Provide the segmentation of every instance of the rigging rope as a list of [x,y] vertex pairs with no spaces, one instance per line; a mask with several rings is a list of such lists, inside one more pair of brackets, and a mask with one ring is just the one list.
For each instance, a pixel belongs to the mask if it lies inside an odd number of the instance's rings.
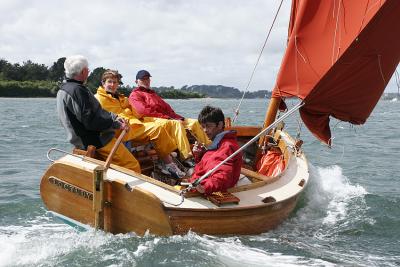
[[250,86],[252,80],[259,62],[262,55],[267,42],[269,38],[271,32],[276,20],[280,10],[283,3],[283,0],[281,0],[281,2],[276,13],[273,21],[269,30],[266,38],[263,45],[258,57],[255,65],[251,74],[250,78],[244,91],[241,99],[235,112],[234,119],[233,117],[232,123],[236,123],[235,122],[239,114],[240,107],[247,91]]
[[398,91],[397,97],[398,96],[399,98],[400,94],[400,76],[396,68],[395,70],[395,79]]

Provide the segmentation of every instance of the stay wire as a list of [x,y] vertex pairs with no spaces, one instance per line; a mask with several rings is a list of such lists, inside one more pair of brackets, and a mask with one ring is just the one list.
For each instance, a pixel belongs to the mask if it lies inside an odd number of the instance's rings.
[[241,99],[235,112],[234,119],[233,117],[232,123],[236,123],[235,122],[239,114],[240,107],[243,101],[245,95],[248,89],[249,88],[255,73],[256,69],[258,65],[264,50],[267,42],[269,38],[271,32],[276,20],[280,10],[283,3],[283,0],[281,0],[280,4],[278,8],[273,21],[271,25],[266,38],[263,45],[258,57],[255,65],[251,74],[250,78],[244,91]]
[[395,69],[395,79],[398,91],[397,95],[399,98],[400,94],[400,77],[399,73],[397,69]]

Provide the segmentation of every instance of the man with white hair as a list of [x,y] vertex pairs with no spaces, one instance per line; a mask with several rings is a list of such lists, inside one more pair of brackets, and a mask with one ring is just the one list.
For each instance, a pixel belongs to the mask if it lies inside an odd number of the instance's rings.
[[[67,132],[67,140],[77,148],[86,149],[90,145],[95,146],[97,155],[102,159],[105,160],[115,144],[116,140],[114,136],[116,129],[130,129],[124,120],[120,118],[116,115],[101,108],[100,104],[89,89],[84,85],[89,75],[88,61],[84,56],[76,55],[67,57],[64,64],[66,79],[61,86],[57,94],[57,112],[63,126]],[[131,153],[121,144],[116,151],[112,159],[112,163],[139,172],[141,171],[139,163]]]

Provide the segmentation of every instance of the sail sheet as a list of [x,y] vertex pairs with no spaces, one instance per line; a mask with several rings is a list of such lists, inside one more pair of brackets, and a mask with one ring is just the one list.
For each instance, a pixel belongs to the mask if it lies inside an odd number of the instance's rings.
[[301,117],[305,124],[316,137],[329,145],[331,134],[329,126],[329,116],[355,124],[363,124],[369,116],[382,94],[400,59],[400,0],[334,0],[330,1],[320,0],[294,0],[292,6],[291,19],[289,27],[287,48],[284,55],[273,93],[273,97],[299,97],[305,104],[300,110]]

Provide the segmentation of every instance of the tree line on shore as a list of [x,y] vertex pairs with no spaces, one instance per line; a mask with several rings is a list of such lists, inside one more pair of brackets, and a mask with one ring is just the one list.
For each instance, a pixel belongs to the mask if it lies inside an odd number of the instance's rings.
[[[49,67],[43,64],[35,63],[29,60],[21,64],[17,63],[13,64],[4,59],[0,59],[0,97],[55,97],[59,88],[60,84],[64,79],[64,66],[65,56],[57,60]],[[196,85],[188,86],[186,85],[181,88],[169,87],[154,87],[153,89],[157,91],[161,97],[176,99],[212,97],[219,98],[241,98],[243,93],[236,88],[219,85]],[[97,67],[90,74],[87,81],[87,86],[94,94],[101,82],[101,76],[106,69],[102,67]],[[244,98],[263,98],[271,96],[271,92],[266,90],[261,90],[254,92],[247,92]],[[128,96],[133,88],[128,85],[126,86],[122,84],[118,90]]]

